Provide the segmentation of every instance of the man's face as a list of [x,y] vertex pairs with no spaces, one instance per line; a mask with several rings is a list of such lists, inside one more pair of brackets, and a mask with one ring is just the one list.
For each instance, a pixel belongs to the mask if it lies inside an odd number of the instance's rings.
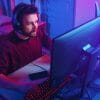
[[36,36],[38,25],[38,15],[36,14],[26,14],[28,15],[24,15],[22,22],[22,26],[24,33],[25,31],[24,35],[27,36],[31,37]]

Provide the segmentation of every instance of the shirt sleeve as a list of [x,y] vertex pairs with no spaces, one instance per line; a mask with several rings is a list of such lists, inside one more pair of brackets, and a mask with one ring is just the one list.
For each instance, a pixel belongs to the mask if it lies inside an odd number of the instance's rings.
[[9,60],[8,54],[7,51],[8,50],[0,49],[0,74],[4,74],[7,75],[8,73]]

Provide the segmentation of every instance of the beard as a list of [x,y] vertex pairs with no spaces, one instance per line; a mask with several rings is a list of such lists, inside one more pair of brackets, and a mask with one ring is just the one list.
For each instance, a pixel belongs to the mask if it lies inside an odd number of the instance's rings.
[[24,36],[27,36],[32,38],[33,37],[37,36],[37,29],[34,29],[30,32],[24,32]]

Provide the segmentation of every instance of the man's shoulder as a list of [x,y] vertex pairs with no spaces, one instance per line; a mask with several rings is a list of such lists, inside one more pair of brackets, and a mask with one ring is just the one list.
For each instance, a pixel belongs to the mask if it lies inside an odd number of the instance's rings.
[[10,39],[10,38],[12,34],[13,33],[10,33],[6,35],[0,35],[0,48],[8,48],[13,45],[13,44]]
[[15,32],[12,31],[7,34],[0,34],[0,41],[7,40],[8,40],[8,38]]

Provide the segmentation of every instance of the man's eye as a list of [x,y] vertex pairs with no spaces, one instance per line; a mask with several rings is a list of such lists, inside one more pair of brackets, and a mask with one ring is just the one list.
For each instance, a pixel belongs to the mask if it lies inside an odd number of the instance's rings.
[[31,25],[33,23],[27,23],[27,25]]

